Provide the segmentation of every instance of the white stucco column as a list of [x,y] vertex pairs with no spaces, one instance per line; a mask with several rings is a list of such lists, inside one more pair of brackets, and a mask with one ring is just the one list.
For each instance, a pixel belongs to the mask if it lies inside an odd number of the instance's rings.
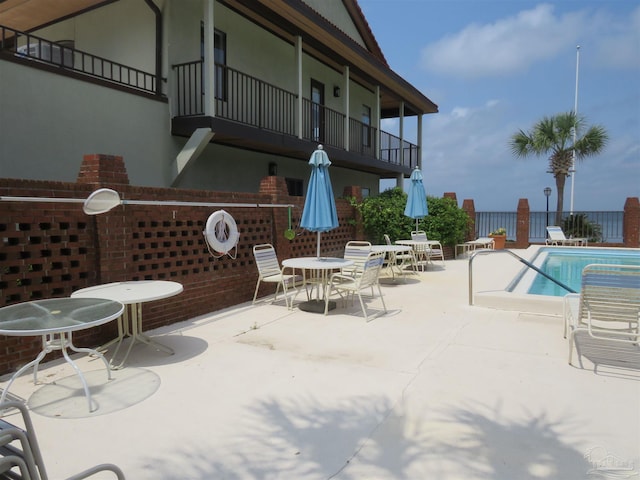
[[214,72],[215,68],[214,51],[214,35],[215,31],[214,22],[214,6],[215,0],[204,0],[203,4],[204,32],[204,46],[203,75],[203,80],[204,106],[204,115],[214,117],[215,115],[215,76]]
[[344,92],[343,99],[343,110],[345,114],[344,133],[344,147],[346,151],[350,151],[350,111],[349,107],[350,103],[350,69],[348,65],[344,66],[343,81],[342,91]]
[[303,88],[302,81],[302,37],[297,35],[295,45],[295,55],[297,78],[297,127],[296,125],[298,139],[302,139],[303,135],[303,99],[302,88]]
[[422,156],[422,145],[423,141],[422,137],[423,119],[423,115],[417,115],[417,135],[418,157],[418,166],[421,170],[423,165]]
[[377,132],[375,143],[375,152],[374,154],[376,159],[380,159],[381,137],[381,110],[380,89],[379,85],[376,85],[375,90],[375,106],[374,106],[376,114],[375,123],[374,122]]

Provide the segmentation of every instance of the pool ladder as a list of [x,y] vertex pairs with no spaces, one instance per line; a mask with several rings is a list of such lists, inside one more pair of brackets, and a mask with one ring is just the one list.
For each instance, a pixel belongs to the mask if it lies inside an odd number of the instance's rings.
[[534,270],[537,272],[566,290],[570,293],[578,293],[568,286],[549,275],[548,274],[529,262],[518,255],[509,250],[480,249],[473,252],[469,259],[469,305],[473,305],[473,261],[477,255],[495,254],[504,253],[509,254],[525,265],[529,268]]

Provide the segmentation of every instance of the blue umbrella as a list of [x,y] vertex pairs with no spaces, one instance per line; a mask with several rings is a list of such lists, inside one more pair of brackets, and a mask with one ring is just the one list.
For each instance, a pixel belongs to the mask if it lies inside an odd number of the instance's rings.
[[428,208],[425,189],[423,183],[423,178],[421,170],[416,166],[412,172],[410,178],[411,183],[408,195],[407,204],[404,211],[405,216],[416,219],[416,231],[418,228],[418,219],[422,218],[428,215]]
[[323,149],[322,145],[319,145],[317,150],[313,152],[308,163],[312,166],[312,169],[301,219],[300,226],[308,230],[317,232],[317,257],[320,257],[320,233],[338,227],[337,211],[328,169],[331,163],[326,153]]

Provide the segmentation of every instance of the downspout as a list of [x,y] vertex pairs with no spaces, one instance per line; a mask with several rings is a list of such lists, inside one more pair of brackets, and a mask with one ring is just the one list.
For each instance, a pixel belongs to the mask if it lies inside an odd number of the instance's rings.
[[155,62],[155,91],[158,96],[162,95],[162,13],[152,0],[145,0],[145,2],[154,13],[155,15],[155,20],[156,38],[155,43],[156,47]]

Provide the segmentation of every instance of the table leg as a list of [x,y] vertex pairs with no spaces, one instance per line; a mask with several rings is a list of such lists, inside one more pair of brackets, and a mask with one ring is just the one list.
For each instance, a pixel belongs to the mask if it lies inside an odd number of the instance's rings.
[[133,347],[136,342],[144,343],[163,351],[171,355],[175,353],[173,349],[157,342],[142,332],[142,305],[139,303],[129,305],[125,312],[125,324],[124,331],[130,336],[130,343],[124,356],[118,365],[113,365],[123,340],[120,341],[111,359],[111,369],[119,369],[123,368]]
[[38,365],[44,358],[49,353],[56,350],[61,350],[64,358],[74,369],[81,381],[88,403],[89,411],[92,412],[92,406],[91,395],[87,384],[83,374],[75,362],[68,356],[67,347],[75,352],[82,353],[86,353],[101,358],[104,363],[107,370],[108,380],[112,379],[109,363],[106,359],[103,354],[94,349],[78,347],[74,346],[72,342],[72,332],[65,332],[42,335],[43,348],[35,359],[22,367],[11,377],[0,398],[0,403],[3,403],[10,388],[13,383],[20,375],[31,367],[34,367],[34,384],[37,384]]

